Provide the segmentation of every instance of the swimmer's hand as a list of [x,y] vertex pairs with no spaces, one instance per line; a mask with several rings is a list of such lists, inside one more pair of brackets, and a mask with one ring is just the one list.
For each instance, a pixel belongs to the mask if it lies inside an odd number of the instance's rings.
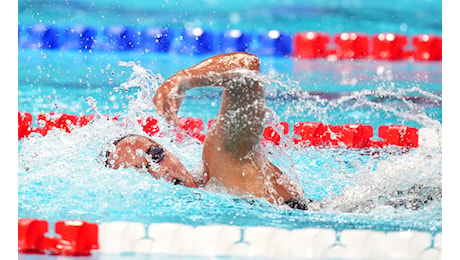
[[186,75],[182,75],[180,72],[164,82],[157,90],[155,95],[153,101],[157,109],[157,113],[161,116],[164,116],[168,123],[177,127],[178,123],[177,113],[183,101],[185,94],[185,89],[184,85],[187,81]]

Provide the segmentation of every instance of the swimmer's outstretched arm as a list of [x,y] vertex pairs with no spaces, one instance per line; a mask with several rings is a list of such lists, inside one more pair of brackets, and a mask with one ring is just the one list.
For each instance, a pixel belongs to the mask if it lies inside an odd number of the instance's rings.
[[177,113],[187,90],[197,87],[214,86],[224,88],[221,106],[217,122],[218,130],[212,131],[223,140],[228,151],[238,156],[243,156],[252,150],[253,146],[259,142],[263,127],[263,120],[265,112],[265,104],[263,84],[257,80],[260,69],[260,62],[257,56],[246,53],[230,53],[213,56],[194,66],[180,71],[165,81],[158,89],[154,98],[154,103],[159,114],[164,116],[170,124],[177,125]]
[[225,54],[217,55],[205,60],[198,64],[189,68],[180,71],[165,81],[158,89],[154,98],[154,104],[155,104],[159,115],[164,115],[169,123],[177,125],[177,113],[184,97],[184,93],[188,90],[196,87],[215,86],[224,86],[225,81],[231,79],[232,75],[228,72],[236,69],[243,68],[254,71],[260,71],[260,63],[258,58],[254,55],[246,53],[231,53]]

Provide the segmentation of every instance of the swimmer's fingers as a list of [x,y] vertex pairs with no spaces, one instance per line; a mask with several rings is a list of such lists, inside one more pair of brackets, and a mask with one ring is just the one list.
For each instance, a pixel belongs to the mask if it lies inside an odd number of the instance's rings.
[[166,104],[166,111],[165,116],[166,114],[166,120],[167,120],[169,124],[176,126],[178,125],[178,121],[177,114],[180,107],[182,103],[184,96],[183,94],[173,93],[172,95],[172,93],[168,96]]
[[177,125],[177,106],[174,101],[167,97],[166,98],[161,94],[157,94],[154,99],[154,103],[157,109],[157,112],[160,116],[164,116],[167,122],[172,125]]
[[168,102],[169,102],[168,98],[174,88],[171,84],[171,81],[167,81],[160,86],[159,86],[157,90],[153,99],[153,102],[156,107],[157,111],[157,113],[161,116],[162,116],[167,112],[168,106]]
[[168,123],[172,125],[177,126],[178,122],[177,117],[177,113],[183,100],[184,96],[183,94],[178,94],[177,91],[179,89],[166,85],[161,85],[158,89],[153,101],[157,109],[157,113],[161,116],[164,116]]
[[175,75],[167,80],[157,89],[156,94],[154,98],[154,103],[157,108],[157,111],[160,116],[165,116],[166,120],[171,124],[177,126],[178,122],[177,118],[177,114],[185,95],[185,89],[184,84],[186,84],[187,80],[185,77]]
[[164,116],[167,122],[172,125],[175,126],[177,126],[178,125],[177,112],[171,109],[169,103],[165,103],[165,111]]

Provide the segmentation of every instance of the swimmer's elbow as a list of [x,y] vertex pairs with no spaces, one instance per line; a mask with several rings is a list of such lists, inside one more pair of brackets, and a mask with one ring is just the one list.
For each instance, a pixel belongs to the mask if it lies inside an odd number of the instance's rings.
[[250,53],[242,52],[235,54],[240,62],[241,67],[248,68],[246,69],[260,71],[260,62],[259,58],[255,55]]

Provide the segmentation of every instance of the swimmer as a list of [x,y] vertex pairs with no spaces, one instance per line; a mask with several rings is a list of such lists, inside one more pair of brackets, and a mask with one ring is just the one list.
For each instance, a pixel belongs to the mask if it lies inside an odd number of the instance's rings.
[[157,90],[153,101],[157,109],[158,114],[166,119],[169,124],[177,126],[178,122],[177,113],[183,101],[186,91],[199,87],[223,87],[221,106],[218,114],[205,138],[202,156],[203,170],[201,179],[196,181],[176,156],[159,144],[148,137],[137,135],[128,135],[114,142],[116,150],[106,153],[106,166],[114,169],[132,167],[147,171],[153,177],[158,179],[162,178],[174,184],[179,184],[192,188],[203,187],[212,179],[216,180],[224,186],[227,191],[236,195],[249,194],[256,198],[263,198],[272,203],[278,205],[286,204],[293,208],[307,209],[310,200],[306,198],[300,185],[291,179],[277,167],[260,151],[256,147],[261,138],[264,128],[263,122],[265,114],[265,100],[263,83],[256,79],[260,71],[260,62],[257,56],[246,53],[231,53],[213,56],[194,66],[180,71],[165,81]]
[[[317,201],[313,201],[307,198],[299,184],[273,164],[269,160],[257,147],[264,129],[265,101],[263,84],[257,80],[260,69],[260,61],[256,56],[246,53],[231,53],[214,56],[194,66],[180,71],[165,81],[157,90],[153,101],[159,115],[163,116],[170,124],[178,126],[177,113],[188,90],[199,87],[223,87],[222,98],[220,110],[205,138],[202,157],[203,169],[200,179],[196,181],[176,156],[149,137],[138,135],[127,135],[113,142],[115,150],[105,153],[106,166],[115,169],[133,167],[149,173],[152,177],[193,188],[204,187],[214,181],[220,183],[229,193],[246,198],[263,198],[276,205],[286,204],[292,208],[306,210],[320,210],[344,194],[339,194],[334,198]],[[385,200],[384,204],[396,208],[403,206],[408,209],[416,210],[433,200],[441,200],[443,190],[439,187],[432,187],[416,184],[408,190],[398,191],[378,200]],[[359,200],[334,206],[345,212],[357,212],[363,207],[367,209],[378,204],[363,197],[364,201]]]

